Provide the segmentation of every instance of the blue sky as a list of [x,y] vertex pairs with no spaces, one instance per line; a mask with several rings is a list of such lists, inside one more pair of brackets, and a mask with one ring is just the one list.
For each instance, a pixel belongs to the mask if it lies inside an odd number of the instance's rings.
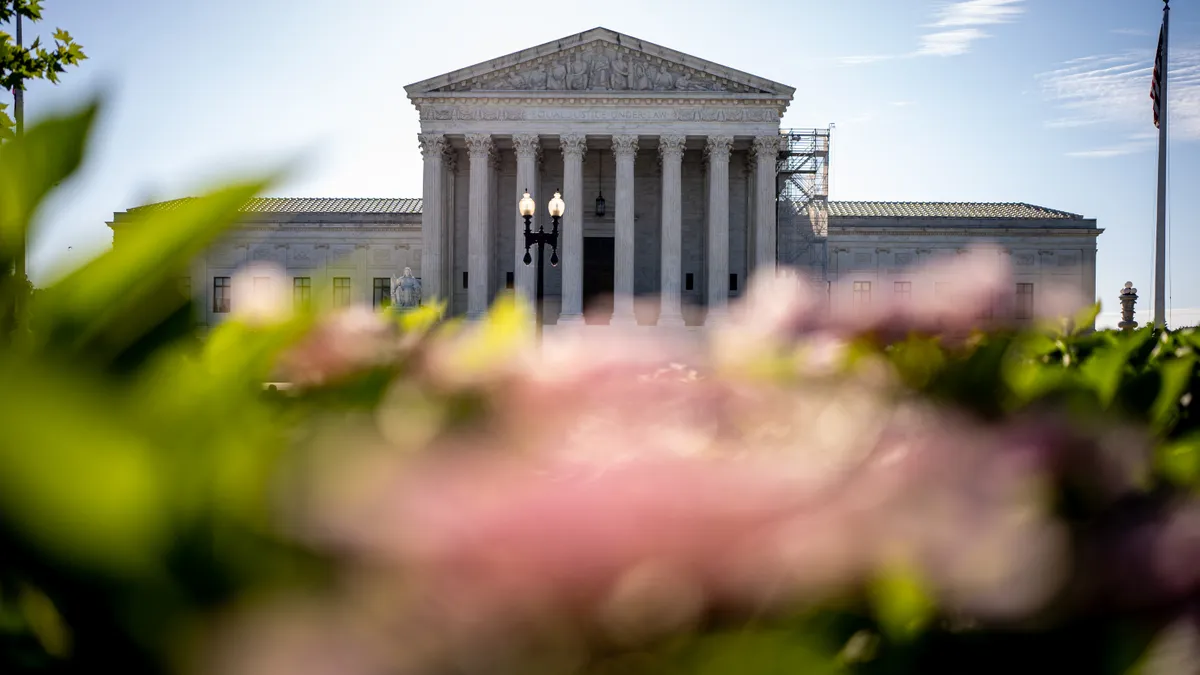
[[[406,84],[600,25],[790,85],[798,89],[783,126],[808,127],[836,123],[831,160],[831,199],[1023,201],[1084,214],[1099,220],[1098,292],[1109,311],[1126,279],[1142,289],[1142,310],[1151,307],[1156,152],[1148,89],[1161,12],[1160,0],[836,0],[652,2],[648,0],[590,2],[461,0],[457,3],[356,0],[334,3],[309,0],[47,0],[42,34],[60,26],[70,30],[91,58],[56,86],[32,84],[26,100],[30,118],[104,92],[107,103],[86,168],[43,213],[31,263],[35,281],[48,281],[66,266],[109,246],[111,213],[148,200],[192,194],[222,177],[286,165],[292,176],[272,192],[282,196],[419,196],[421,185],[417,114],[402,92]],[[1172,16],[1171,219],[1171,324],[1200,323],[1200,267],[1187,254],[1200,250],[1200,191],[1187,189],[1200,183],[1200,2],[1175,0]]]

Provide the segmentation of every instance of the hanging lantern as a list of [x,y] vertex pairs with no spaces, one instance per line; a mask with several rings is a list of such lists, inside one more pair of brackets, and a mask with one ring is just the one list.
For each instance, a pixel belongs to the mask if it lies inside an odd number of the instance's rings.
[[596,200],[595,209],[595,216],[598,218],[603,218],[606,213],[606,203],[602,193],[602,169],[603,161],[601,156],[598,161],[598,185],[599,195]]

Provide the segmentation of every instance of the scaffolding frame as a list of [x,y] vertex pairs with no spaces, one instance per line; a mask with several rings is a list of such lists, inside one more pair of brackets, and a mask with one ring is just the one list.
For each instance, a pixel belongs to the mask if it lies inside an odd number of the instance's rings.
[[828,230],[829,163],[831,128],[806,128],[802,129],[780,129],[782,143],[776,166],[777,242],[777,260],[785,266],[808,267],[814,282],[824,282],[827,276],[825,246]]

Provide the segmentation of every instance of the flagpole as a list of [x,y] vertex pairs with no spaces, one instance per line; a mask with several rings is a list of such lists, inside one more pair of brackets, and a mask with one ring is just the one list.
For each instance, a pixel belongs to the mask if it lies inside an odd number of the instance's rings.
[[1160,108],[1158,162],[1157,208],[1154,293],[1154,309],[1153,324],[1156,329],[1165,328],[1166,292],[1166,243],[1167,175],[1168,79],[1169,0],[1164,0],[1162,35],[1161,74],[1161,81],[1159,85],[1159,104]]

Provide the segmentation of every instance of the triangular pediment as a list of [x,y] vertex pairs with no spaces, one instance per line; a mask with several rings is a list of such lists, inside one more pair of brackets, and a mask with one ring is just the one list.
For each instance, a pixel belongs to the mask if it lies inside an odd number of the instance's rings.
[[449,94],[465,92],[567,92],[583,94],[606,92],[651,92],[685,94],[721,93],[770,95],[792,98],[793,88],[603,28],[598,28],[410,85],[405,89],[410,96]]

